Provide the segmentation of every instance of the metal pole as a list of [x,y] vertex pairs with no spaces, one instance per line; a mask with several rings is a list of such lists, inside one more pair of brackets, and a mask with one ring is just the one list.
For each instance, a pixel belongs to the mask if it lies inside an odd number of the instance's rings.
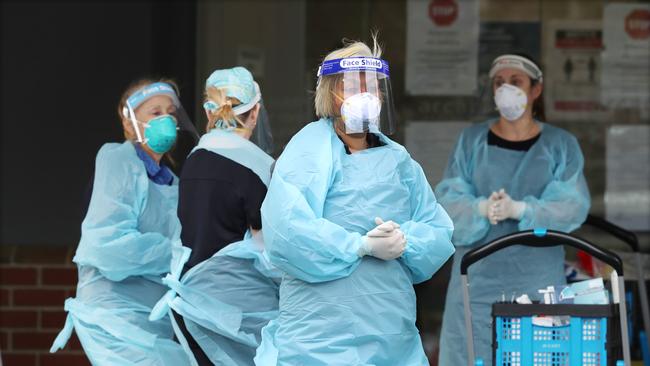
[[637,274],[639,293],[642,313],[643,318],[644,328],[646,335],[647,346],[650,350],[650,314],[648,301],[648,297],[645,280],[645,275],[643,270],[642,257],[641,253],[637,252],[635,254],[636,258]]
[[616,271],[613,271],[611,276],[612,284],[616,282],[616,277],[618,277],[618,282],[619,311],[620,319],[621,330],[622,344],[624,359],[625,366],[631,366],[631,358],[628,333],[627,314],[625,294],[624,276],[619,277],[617,275]]
[[468,362],[468,366],[474,366],[475,358],[473,339],[473,335],[472,326],[469,293],[469,284],[467,279],[467,275],[461,275],[461,279],[463,294],[464,310],[465,316],[466,334],[467,342]]

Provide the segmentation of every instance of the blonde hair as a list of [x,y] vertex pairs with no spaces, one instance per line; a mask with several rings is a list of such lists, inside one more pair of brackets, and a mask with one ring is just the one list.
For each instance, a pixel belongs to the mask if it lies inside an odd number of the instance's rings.
[[226,96],[226,90],[223,88],[218,88],[211,86],[205,90],[205,100],[214,102],[220,107],[215,111],[208,110],[208,122],[206,126],[206,133],[215,128],[217,122],[222,121],[227,127],[236,128],[241,128],[245,127],[244,121],[247,119],[252,109],[240,115],[236,115],[232,108],[242,103],[236,98]]
[[[343,79],[341,74],[321,76],[316,88],[314,103],[316,115],[321,118],[332,117],[338,116],[339,111],[335,110],[334,98],[334,94],[337,84]],[[357,56],[364,57],[373,57],[377,58],[381,57],[382,51],[377,39],[377,33],[372,34],[373,49],[371,50],[369,46],[360,41],[353,41],[346,39],[342,40],[344,47],[331,52],[324,57],[323,61]]]
[[[125,118],[131,118],[123,115],[123,110],[126,105],[126,101],[133,93],[142,88],[148,85],[158,82],[163,82],[168,84],[172,86],[178,97],[180,97],[179,90],[177,84],[173,80],[166,78],[162,78],[157,80],[149,78],[142,78],[131,83],[123,93],[119,101],[117,109],[117,113],[121,121]],[[123,128],[123,133],[125,140],[134,141],[138,138],[135,134],[135,131],[131,131]]]

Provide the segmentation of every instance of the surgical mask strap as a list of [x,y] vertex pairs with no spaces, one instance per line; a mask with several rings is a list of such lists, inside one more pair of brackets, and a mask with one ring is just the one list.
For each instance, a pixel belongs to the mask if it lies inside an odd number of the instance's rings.
[[126,106],[127,104],[127,109],[128,109],[131,122],[136,134],[137,140],[140,143],[146,143],[139,129],[138,122],[135,116],[133,108],[132,109],[130,105],[127,100]]
[[240,115],[245,113],[249,111],[259,102],[260,98],[259,93],[252,101],[246,104],[241,104],[236,106],[232,108],[235,115]]
[[334,92],[330,90],[330,93],[341,102],[345,102],[345,99],[341,97],[337,94]]
[[223,120],[217,120],[216,122],[215,120],[215,124],[214,128],[223,130],[228,131],[232,131],[236,129],[237,129],[237,127],[233,127],[230,123]]
[[[228,122],[221,119],[220,120],[216,120],[215,123],[214,128],[217,129],[228,131],[247,130],[252,130],[245,127],[240,127],[240,123],[235,119],[232,119],[234,120]],[[234,124],[236,126],[233,126],[233,122]]]
[[[232,131],[241,131],[239,132],[254,131],[255,127],[250,128],[246,127],[245,122],[242,120],[240,124],[235,118],[233,121],[238,127],[233,127],[228,123],[222,120],[216,121],[214,126],[225,130]],[[238,105],[237,107],[233,108],[233,113],[234,111],[235,116],[239,116],[253,109],[251,108],[243,112],[237,113],[236,109],[242,105]],[[250,103],[248,104],[258,104],[259,99]],[[229,127],[222,127],[227,124]]]
[[[345,100],[338,95],[334,92],[330,90],[329,92],[337,99],[342,103],[344,103]],[[340,109],[336,112],[339,112],[339,115],[337,116],[332,116],[334,119],[343,123],[343,120],[341,114],[340,116]]]
[[233,106],[233,111],[236,115],[240,115],[249,111],[261,100],[261,94],[258,83],[254,83],[255,90],[255,94],[253,98],[249,102],[245,104],[241,104],[234,107]]

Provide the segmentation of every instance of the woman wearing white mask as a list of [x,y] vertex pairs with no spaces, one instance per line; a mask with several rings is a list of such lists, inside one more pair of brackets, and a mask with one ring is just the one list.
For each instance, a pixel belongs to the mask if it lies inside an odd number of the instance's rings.
[[[576,138],[564,130],[539,121],[544,118],[542,100],[543,83],[542,70],[530,58],[522,55],[502,55],[494,60],[489,74],[500,116],[498,120],[492,120],[469,127],[462,132],[447,166],[443,179],[436,188],[436,195],[453,220],[456,228],[453,241],[457,249],[447,294],[440,346],[440,365],[467,365],[466,343],[459,268],[460,260],[465,253],[494,239],[513,232],[541,227],[568,232],[578,228],[585,219],[590,207],[590,197],[583,173],[584,159]],[[564,284],[564,251],[562,247],[535,249],[517,245],[501,251],[476,263],[469,271],[471,284],[471,305],[476,355],[489,366],[492,362],[490,305],[501,299],[502,293],[535,295],[540,287]]]
[[257,365],[378,365],[428,365],[416,325],[416,301],[413,284],[428,280],[452,254],[451,236],[453,228],[450,218],[437,202],[420,166],[410,156],[405,148],[386,137],[395,130],[388,62],[380,58],[381,51],[375,40],[373,50],[361,42],[350,42],[328,54],[319,68],[315,99],[316,114],[322,118],[306,126],[293,137],[278,160],[261,210],[264,238],[271,262],[284,273],[280,287],[279,316],[264,328],[255,361]]

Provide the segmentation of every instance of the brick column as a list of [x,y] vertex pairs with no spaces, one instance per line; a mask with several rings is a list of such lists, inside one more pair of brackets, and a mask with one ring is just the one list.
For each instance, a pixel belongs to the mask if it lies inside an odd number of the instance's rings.
[[61,350],[54,354],[49,354],[49,349],[59,331],[63,327],[66,315],[63,309],[64,299],[74,295],[77,281],[77,271],[71,260],[75,248],[65,247],[10,246],[2,246],[0,254],[0,346],[3,366],[67,366],[90,365],[74,332],[65,349]]

